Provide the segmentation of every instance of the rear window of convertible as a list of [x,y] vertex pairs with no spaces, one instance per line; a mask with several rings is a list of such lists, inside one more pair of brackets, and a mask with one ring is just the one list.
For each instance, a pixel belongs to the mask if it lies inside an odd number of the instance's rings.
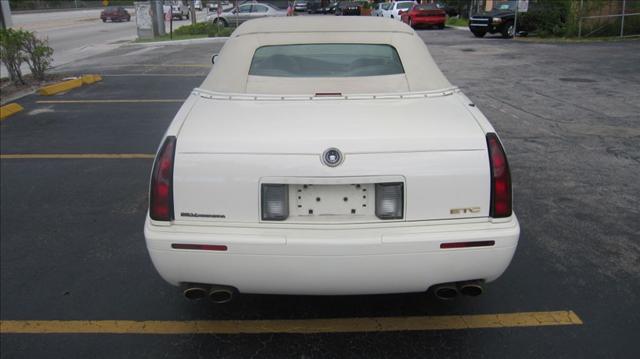
[[279,77],[346,77],[391,75],[405,73],[401,61],[395,48],[389,45],[379,44],[297,44],[293,45],[273,45],[260,47],[255,51],[248,75]]

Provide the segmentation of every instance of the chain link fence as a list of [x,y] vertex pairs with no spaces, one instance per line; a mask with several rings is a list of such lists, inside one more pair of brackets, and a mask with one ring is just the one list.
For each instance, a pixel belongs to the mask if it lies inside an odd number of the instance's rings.
[[[575,37],[584,38],[621,36],[620,37],[640,36],[640,0],[528,0],[528,12],[519,12],[518,17],[518,30],[542,37]],[[436,0],[441,3],[458,7],[463,18],[480,12],[489,11],[497,6],[508,2],[515,3],[517,0]],[[425,0],[430,2],[435,0]]]
[[633,36],[640,36],[640,1],[636,0],[623,0],[593,1],[581,0],[579,8],[578,25],[578,32],[577,36],[580,38],[612,36],[628,37]]

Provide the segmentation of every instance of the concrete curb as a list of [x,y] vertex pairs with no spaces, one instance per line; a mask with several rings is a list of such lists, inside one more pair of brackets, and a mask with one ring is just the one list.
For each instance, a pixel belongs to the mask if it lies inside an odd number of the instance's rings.
[[75,88],[81,87],[83,83],[81,78],[74,79],[60,82],[50,85],[44,86],[37,90],[37,93],[44,96],[49,96],[68,91]]
[[123,46],[139,46],[137,45],[146,46],[171,45],[180,45],[198,43],[209,43],[207,42],[215,43],[226,42],[230,37],[206,37],[204,38],[200,38],[180,40],[154,41],[156,42],[142,42],[126,44]]
[[102,77],[98,75],[83,75],[81,77],[65,81],[60,82],[50,85],[45,86],[37,90],[37,93],[44,96],[49,96],[68,91],[72,89],[80,87],[84,85],[91,84],[102,80]]
[[0,106],[3,106],[12,102],[20,99],[25,96],[33,94],[38,89],[34,87],[33,87],[15,93],[10,96],[6,96],[1,98]]
[[20,105],[16,103],[11,103],[4,106],[0,107],[0,121],[1,121],[10,116],[14,114],[23,110],[24,108]]

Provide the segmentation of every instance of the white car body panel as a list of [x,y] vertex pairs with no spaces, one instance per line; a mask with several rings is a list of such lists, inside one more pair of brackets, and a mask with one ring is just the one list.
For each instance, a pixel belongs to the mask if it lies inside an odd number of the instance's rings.
[[[335,91],[347,92],[323,97],[307,84],[290,87],[286,95],[273,88],[273,95],[267,94],[269,80],[259,93],[219,91],[227,85],[218,83],[224,66],[248,69],[237,55],[252,52],[246,47],[264,45],[277,38],[277,30],[288,34],[298,26],[305,26],[304,19],[287,18],[283,26],[274,19],[260,21],[274,25],[269,35],[252,34],[253,20],[237,29],[227,43],[207,80],[187,98],[165,135],[177,137],[173,174],[173,208],[175,219],[169,222],[146,219],[145,236],[151,258],[160,275],[171,284],[198,283],[231,286],[244,293],[343,295],[424,291],[436,284],[473,280],[493,281],[503,273],[513,257],[520,231],[515,213],[506,218],[490,218],[491,174],[485,134],[494,131],[490,123],[465,95],[442,78],[427,52],[417,61],[405,47],[413,43],[401,36],[418,36],[403,24],[381,19],[355,20],[360,25],[398,27],[394,40],[408,78],[426,69],[440,88],[427,91],[351,92],[338,80]],[[302,199],[289,195],[290,217],[279,222],[261,219],[261,183],[289,184],[291,190],[308,184],[339,197],[352,192],[349,186],[357,184],[372,191],[374,183],[403,182],[404,200],[402,219],[382,220],[373,214],[371,198],[362,198],[356,214],[306,215],[295,207]],[[312,20],[305,28],[305,39],[312,38],[309,29],[337,28],[341,25],[357,27],[339,17],[322,26],[322,20]],[[340,148],[345,160],[337,167],[324,166],[320,155],[328,148]],[[490,247],[441,249],[444,242],[494,241]],[[174,244],[226,246],[224,252],[173,248]],[[283,37],[275,43],[301,43],[298,36]],[[228,83],[228,89],[249,91],[251,86]],[[336,204],[325,206],[317,205],[320,212],[338,208]],[[346,31],[342,42],[354,43]],[[326,35],[317,35],[326,42]],[[243,81],[252,81],[245,74]]]
[[[337,295],[420,292],[435,284],[481,278],[490,283],[502,274],[509,264],[516,248],[519,232],[517,220],[514,215],[509,221],[494,223],[481,220],[461,222],[441,221],[427,225],[367,226],[329,227],[319,231],[316,227],[296,228],[276,226],[276,228],[196,225],[162,227],[154,226],[147,220],[145,234],[150,254],[154,264],[163,278],[174,285],[186,282],[232,285],[242,293],[328,295]],[[439,249],[441,242],[482,239],[496,240],[496,245],[490,249]],[[216,252],[181,250],[172,249],[170,244],[177,242],[229,245],[229,252]]]
[[[437,97],[408,99],[346,100],[235,101],[200,98],[190,114],[191,119],[182,126],[180,139],[177,143],[174,188],[176,221],[190,221],[189,217],[181,217],[180,213],[224,214],[226,222],[252,222],[259,217],[260,207],[254,205],[260,188],[257,184],[265,177],[298,178],[288,183],[310,183],[311,178],[319,177],[328,178],[324,183],[334,183],[334,178],[351,178],[351,183],[363,183],[370,177],[401,174],[411,193],[406,205],[406,220],[444,219],[488,215],[489,173],[486,143],[481,129],[465,107],[451,94]],[[344,152],[345,162],[334,169],[320,165],[320,152],[329,147],[338,147]],[[450,208],[479,207],[481,212],[451,215]],[[233,111],[237,117],[224,116],[216,121],[210,121],[208,113]],[[392,127],[387,120],[394,117],[399,106],[404,108],[407,118],[396,118]],[[374,117],[358,117],[364,110],[378,114]],[[192,177],[188,168],[198,168],[198,177]],[[431,118],[423,116],[424,113],[439,113]],[[304,116],[305,126],[297,125]],[[217,199],[206,203],[202,198]],[[426,207],[421,201],[428,201],[430,205]],[[281,165],[285,155],[286,166]]]

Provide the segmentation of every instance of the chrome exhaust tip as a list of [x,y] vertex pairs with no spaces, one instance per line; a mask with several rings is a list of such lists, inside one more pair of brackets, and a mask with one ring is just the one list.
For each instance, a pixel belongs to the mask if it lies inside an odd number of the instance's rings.
[[434,287],[434,293],[437,298],[441,300],[452,300],[456,298],[458,294],[458,290],[456,286],[451,284],[442,284]]
[[207,296],[207,289],[200,286],[188,286],[183,290],[183,294],[187,299],[192,300],[199,300]]
[[220,286],[212,286],[208,293],[209,297],[214,303],[218,304],[222,304],[230,302],[234,297],[237,291],[234,287]]
[[465,296],[476,297],[482,294],[483,292],[483,287],[480,281],[471,281],[473,282],[460,283],[458,286],[459,292]]

